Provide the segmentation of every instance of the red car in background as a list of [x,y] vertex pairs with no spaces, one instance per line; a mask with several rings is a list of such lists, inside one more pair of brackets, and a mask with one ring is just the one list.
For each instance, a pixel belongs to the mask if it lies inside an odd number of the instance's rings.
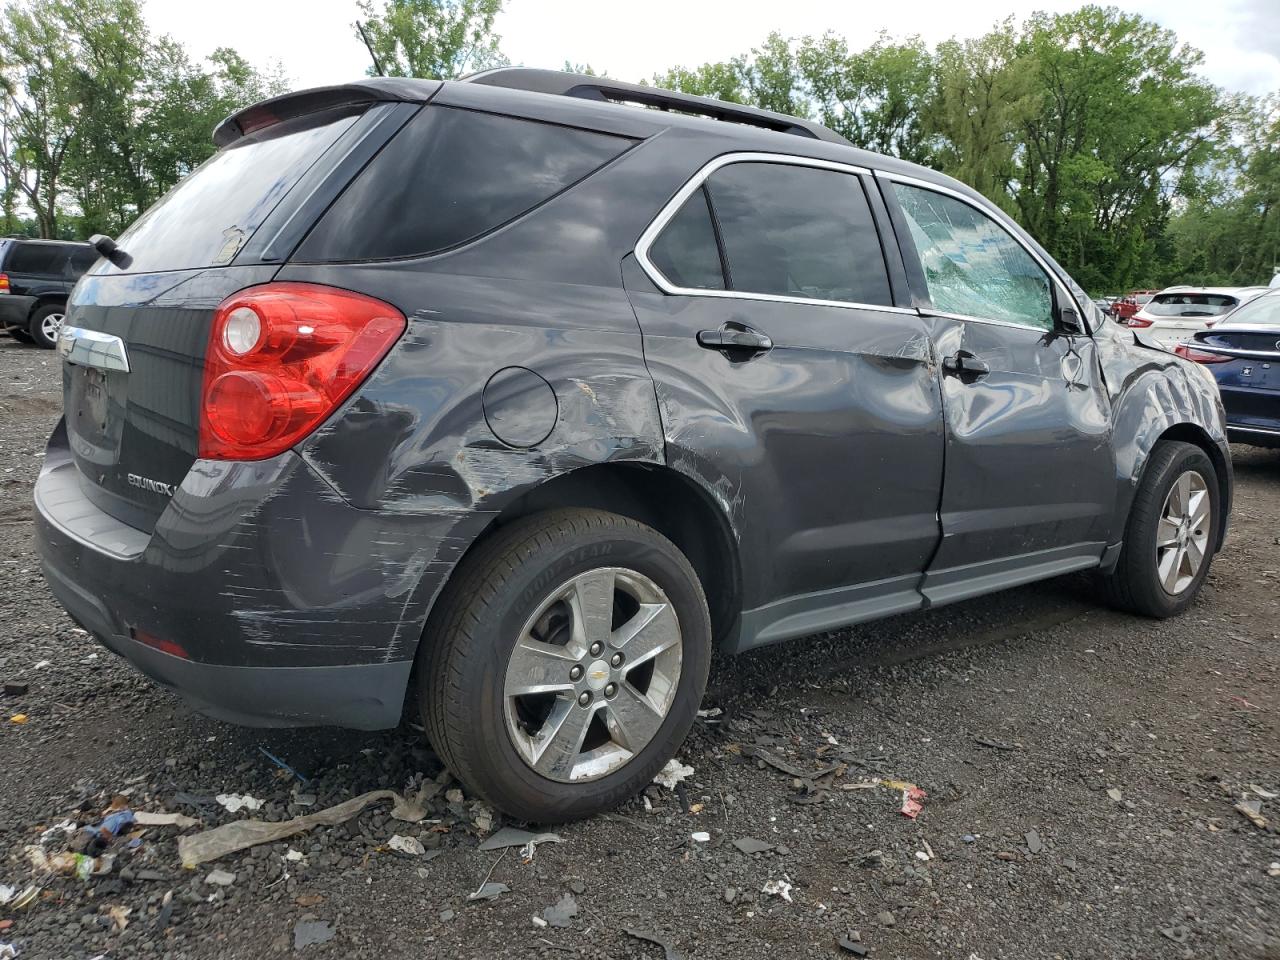
[[1112,309],[1114,317],[1121,321],[1127,321],[1152,299],[1155,294],[1159,292],[1155,290],[1139,290],[1130,292],[1119,299],[1113,304]]

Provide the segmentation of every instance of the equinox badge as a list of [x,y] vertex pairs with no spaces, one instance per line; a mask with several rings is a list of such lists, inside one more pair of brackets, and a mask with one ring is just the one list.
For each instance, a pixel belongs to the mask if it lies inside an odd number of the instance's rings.
[[133,473],[128,473],[127,482],[131,486],[151,492],[157,493],[172,497],[173,493],[172,485]]

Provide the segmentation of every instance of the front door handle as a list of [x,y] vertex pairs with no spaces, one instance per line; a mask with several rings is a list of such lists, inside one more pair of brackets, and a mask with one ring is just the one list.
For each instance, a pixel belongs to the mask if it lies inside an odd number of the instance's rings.
[[955,375],[966,381],[971,381],[990,374],[989,364],[967,351],[962,350],[943,359],[943,367],[945,372]]
[[698,344],[709,349],[744,351],[755,353],[765,352],[773,349],[773,342],[766,334],[739,323],[727,322],[718,329],[699,331],[696,336]]

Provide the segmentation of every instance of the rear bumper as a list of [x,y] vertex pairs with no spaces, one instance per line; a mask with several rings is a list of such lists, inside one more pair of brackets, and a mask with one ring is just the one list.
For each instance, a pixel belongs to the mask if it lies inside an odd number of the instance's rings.
[[49,587],[68,612],[103,644],[210,716],[253,726],[337,725],[363,729],[387,728],[399,724],[413,662],[429,604],[447,569],[431,518],[387,517],[349,507],[294,453],[256,463],[197,462],[149,534],[121,523],[95,507],[80,491],[80,480],[61,423],[51,440],[35,491],[37,543]]
[[36,297],[10,294],[0,296],[0,326],[25,326],[29,319],[32,308],[36,301]]

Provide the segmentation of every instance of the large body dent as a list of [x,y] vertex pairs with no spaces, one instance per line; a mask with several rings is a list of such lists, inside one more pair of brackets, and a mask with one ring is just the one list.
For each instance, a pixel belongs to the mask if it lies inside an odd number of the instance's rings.
[[1151,452],[1162,437],[1175,428],[1194,427],[1216,447],[1218,455],[1214,458],[1224,475],[1219,477],[1222,489],[1224,517],[1229,510],[1232,482],[1224,409],[1215,382],[1202,368],[1159,349],[1140,344],[1128,330],[1107,322],[1095,335],[1102,372],[1112,399],[1117,482],[1116,511],[1112,527],[1116,542],[1123,536],[1128,513]]

